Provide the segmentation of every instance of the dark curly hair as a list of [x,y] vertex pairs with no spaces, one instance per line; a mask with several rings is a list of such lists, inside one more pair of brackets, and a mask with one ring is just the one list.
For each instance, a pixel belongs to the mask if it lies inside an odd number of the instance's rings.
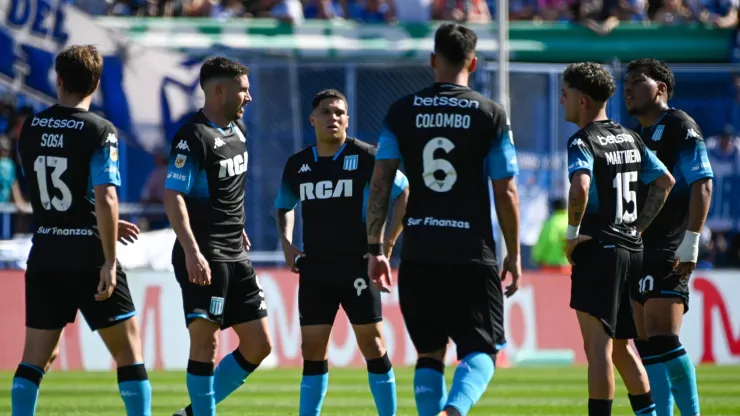
[[582,62],[569,65],[564,72],[563,79],[570,87],[578,90],[596,101],[605,102],[613,95],[616,89],[616,84],[613,76],[603,65],[591,62]]
[[651,58],[644,58],[642,59],[634,60],[627,65],[626,72],[639,71],[643,72],[648,77],[655,81],[665,83],[667,87],[668,98],[671,99],[673,95],[675,84],[675,78],[673,73],[665,62]]

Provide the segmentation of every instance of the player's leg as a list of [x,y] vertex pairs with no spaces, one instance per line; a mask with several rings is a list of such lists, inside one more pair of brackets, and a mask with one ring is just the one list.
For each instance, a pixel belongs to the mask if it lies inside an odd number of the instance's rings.
[[380,292],[370,281],[367,275],[367,263],[364,259],[358,263],[355,268],[336,281],[343,286],[337,289],[341,295],[341,303],[353,327],[359,348],[366,361],[370,389],[374,399],[379,416],[391,416],[396,414],[397,408],[397,401],[395,375],[387,352],[382,334],[382,309]]
[[127,415],[132,416],[151,415],[151,400],[152,390],[144,363],[138,322],[135,316],[136,312],[127,282],[127,277],[119,265],[117,272],[117,285],[111,297],[103,301],[96,301],[94,297],[99,280],[100,269],[87,269],[80,272],[79,280],[86,282],[85,287],[80,289],[81,298],[79,302],[81,311],[91,329],[98,332],[117,365],[117,379],[120,394],[125,405]]
[[417,352],[417,360],[414,376],[414,390],[417,409],[419,416],[435,416],[442,411],[447,400],[447,391],[444,375],[444,357],[449,339],[445,329],[441,324],[445,320],[440,305],[444,305],[450,300],[442,294],[451,283],[436,277],[441,265],[430,265],[415,261],[403,260],[400,265],[398,275],[399,303],[407,330]]
[[38,397],[39,387],[43,377],[50,367],[58,347],[60,336],[67,323],[74,322],[77,312],[77,305],[69,287],[65,284],[67,276],[59,270],[43,269],[29,265],[25,275],[26,334],[23,355],[15,373],[11,390],[12,416],[34,416]]
[[324,270],[320,262],[315,262],[305,256],[301,261],[299,282],[298,303],[302,339],[301,348],[303,360],[303,371],[300,390],[299,416],[316,416],[320,414],[325,396],[327,392],[329,379],[328,370],[328,347],[334,320],[339,307],[339,300],[331,285],[325,284],[335,275],[324,275],[330,271]]
[[455,372],[448,399],[444,407],[448,415],[466,415],[484,394],[495,372],[495,358],[498,350],[505,342],[503,322],[503,293],[500,279],[496,266],[473,265],[451,266],[446,270],[446,276],[459,276],[451,287],[446,288],[453,297],[446,302],[450,306],[446,312],[445,326],[457,348],[457,353],[460,363]]

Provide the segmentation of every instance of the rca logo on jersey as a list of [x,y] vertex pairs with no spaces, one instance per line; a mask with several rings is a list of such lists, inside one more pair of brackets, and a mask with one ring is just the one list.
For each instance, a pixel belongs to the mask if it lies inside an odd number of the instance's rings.
[[38,127],[49,128],[53,129],[58,128],[62,129],[64,128],[68,129],[81,130],[84,128],[85,122],[79,120],[57,119],[52,117],[48,118],[44,118],[34,117],[31,124],[32,127]]
[[188,151],[189,153],[190,149],[188,145],[185,140],[179,140],[181,141],[177,144],[176,149],[187,151]]
[[309,164],[303,164],[299,170],[298,169],[298,173],[303,173],[310,172],[311,170],[311,168],[307,165]]
[[626,143],[635,143],[634,138],[629,134],[619,134],[615,135],[607,135],[606,137],[602,136],[596,136],[601,145],[613,144]]
[[176,168],[180,168],[184,167],[185,163],[187,159],[187,156],[181,154],[177,154],[175,161],[175,164]]
[[350,199],[353,195],[353,183],[351,179],[346,179],[342,180],[339,180],[335,186],[332,181],[322,181],[315,184],[308,182],[299,185],[301,201],[320,199],[340,198],[344,197]]
[[576,146],[580,146],[585,147],[585,143],[580,138],[576,138],[571,144],[570,147]]
[[220,160],[219,180],[220,179],[231,177],[245,173],[247,169],[248,154],[245,151],[243,154],[239,154],[229,159]]
[[217,137],[214,140],[214,149],[216,149],[224,145],[225,145],[225,143],[221,138]]
[[358,155],[349,155],[344,157],[343,165],[343,169],[346,171],[353,171],[357,170],[358,166]]
[[469,108],[473,108],[477,109],[481,107],[478,101],[461,98],[440,96],[430,97],[421,97],[414,95],[413,107],[446,107]]
[[41,147],[47,147],[60,148],[64,146],[63,135],[61,134],[57,134],[43,133],[41,139]]

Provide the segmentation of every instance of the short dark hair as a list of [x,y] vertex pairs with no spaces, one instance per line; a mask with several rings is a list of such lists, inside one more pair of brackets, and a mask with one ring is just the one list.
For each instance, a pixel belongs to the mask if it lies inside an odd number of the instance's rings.
[[315,110],[320,104],[323,100],[331,98],[332,99],[340,99],[348,105],[347,99],[343,93],[335,89],[326,89],[321,91],[315,95],[312,101],[312,110]]
[[643,72],[648,77],[656,81],[661,82],[666,84],[669,99],[672,98],[675,85],[675,78],[673,73],[669,68],[666,62],[651,58],[644,58],[642,59],[634,60],[627,65],[626,72],[631,72],[637,70]]
[[582,62],[569,65],[564,72],[563,79],[570,87],[578,90],[596,101],[605,102],[613,95],[616,89],[616,85],[613,75],[601,64],[590,62]]
[[210,58],[203,63],[200,70],[200,82],[201,88],[204,88],[205,84],[211,80],[217,78],[231,78],[235,79],[249,74],[249,68],[246,66],[238,62],[221,56]]
[[434,46],[434,52],[445,58],[450,64],[462,66],[475,52],[478,38],[474,31],[462,25],[454,23],[445,23],[440,26],[435,33]]
[[73,45],[64,49],[58,53],[55,59],[55,71],[61,80],[64,90],[72,94],[79,94],[86,97],[92,95],[97,88],[103,69],[103,57],[94,45]]

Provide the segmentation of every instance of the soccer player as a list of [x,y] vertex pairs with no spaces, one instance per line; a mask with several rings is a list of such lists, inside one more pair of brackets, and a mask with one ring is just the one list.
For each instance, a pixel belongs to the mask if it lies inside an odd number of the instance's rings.
[[[444,24],[437,29],[431,63],[435,73],[435,84],[400,99],[389,108],[379,142],[368,204],[367,224],[370,278],[382,289],[391,284],[391,270],[382,245],[391,188],[399,165],[403,164],[410,186],[398,285],[400,306],[409,334],[418,354],[414,382],[416,404],[420,415],[466,415],[484,393],[494,373],[496,355],[505,342],[503,319],[503,291],[501,281],[511,272],[514,282],[505,289],[508,297],[516,292],[521,271],[518,197],[515,182],[518,168],[512,135],[505,110],[499,105],[469,88],[468,81],[477,64],[475,53],[477,37],[473,31],[459,24]],[[508,252],[499,278],[492,229],[489,178],[495,195],[496,208]],[[460,362],[448,397],[444,377],[444,358],[449,338],[455,342]]]
[[[340,304],[345,311],[352,325],[361,351],[366,360],[370,386],[379,416],[396,415],[396,389],[394,373],[384,345],[382,333],[382,314],[380,293],[367,276],[365,209],[374,162],[375,148],[359,140],[346,137],[349,120],[347,100],[341,92],[329,89],[319,92],[313,99],[310,121],[316,132],[316,143],[291,156],[286,163],[280,188],[275,202],[278,228],[287,265],[300,274],[298,299],[304,364],[300,395],[300,416],[318,416],[328,387],[328,346],[334,320]],[[404,175],[397,171],[391,198],[396,201],[388,243],[389,251],[403,228],[408,182]],[[300,251],[292,244],[294,217],[293,210],[300,201],[302,207],[304,251]]]
[[[271,347],[264,294],[247,253],[250,243],[245,232],[244,198],[248,155],[246,147],[245,126],[241,120],[245,107],[251,100],[247,67],[222,57],[216,57],[205,61],[200,70],[200,84],[205,94],[205,106],[180,128],[173,139],[164,200],[165,210],[177,237],[173,250],[172,259],[176,277],[182,289],[184,314],[190,337],[190,347],[186,381],[192,405],[178,411],[176,415],[212,416],[216,414],[216,405],[237,389],[271,351]],[[218,331],[233,328],[239,339],[239,347],[224,358],[214,370],[218,341]]]
[[118,385],[128,416],[151,415],[151,388],[143,361],[141,342],[135,308],[127,283],[127,278],[116,258],[116,240],[136,239],[138,228],[132,224],[119,220],[116,187],[120,185],[117,130],[109,121],[89,112],[92,96],[97,89],[103,68],[103,58],[93,45],[75,45],[60,51],[55,60],[58,103],[27,119],[23,126],[19,140],[19,151],[24,171],[29,173],[28,183],[35,229],[25,277],[26,303],[26,335],[24,353],[13,380],[12,393],[12,416],[27,416],[35,414],[39,385],[46,371],[50,368],[64,327],[74,321],[79,310],[92,330],[99,333],[117,365]]
[[[637,129],[646,144],[668,168],[676,179],[676,184],[669,196],[667,205],[643,234],[644,248],[644,263],[641,275],[634,281],[632,289],[637,326],[640,337],[635,343],[648,373],[659,416],[672,415],[674,397],[682,416],[700,415],[699,397],[694,366],[678,338],[683,317],[689,308],[689,277],[697,262],[700,235],[710,206],[713,176],[701,130],[692,118],[683,111],[669,107],[667,103],[673,94],[675,82],[673,74],[665,63],[652,59],[639,59],[628,64],[623,92],[627,110],[639,120],[640,125]],[[638,198],[638,206],[644,205],[642,198]],[[645,192],[640,190],[637,195],[644,196]]]
[[[631,405],[636,415],[655,415],[655,407],[644,368],[629,345],[629,340],[636,337],[629,292],[629,281],[640,273],[642,261],[642,245],[640,234],[654,218],[662,206],[674,181],[664,166],[644,145],[638,135],[606,117],[606,103],[616,90],[615,81],[607,69],[596,63],[571,64],[564,72],[562,93],[560,101],[564,108],[566,120],[581,127],[568,141],[568,172],[570,180],[569,203],[569,223],[566,234],[566,253],[572,265],[571,308],[576,310],[588,363],[588,414],[592,416],[610,416],[615,386],[613,367],[617,368],[627,388]],[[645,203],[641,210],[637,209],[636,193],[638,181],[650,185]]]

